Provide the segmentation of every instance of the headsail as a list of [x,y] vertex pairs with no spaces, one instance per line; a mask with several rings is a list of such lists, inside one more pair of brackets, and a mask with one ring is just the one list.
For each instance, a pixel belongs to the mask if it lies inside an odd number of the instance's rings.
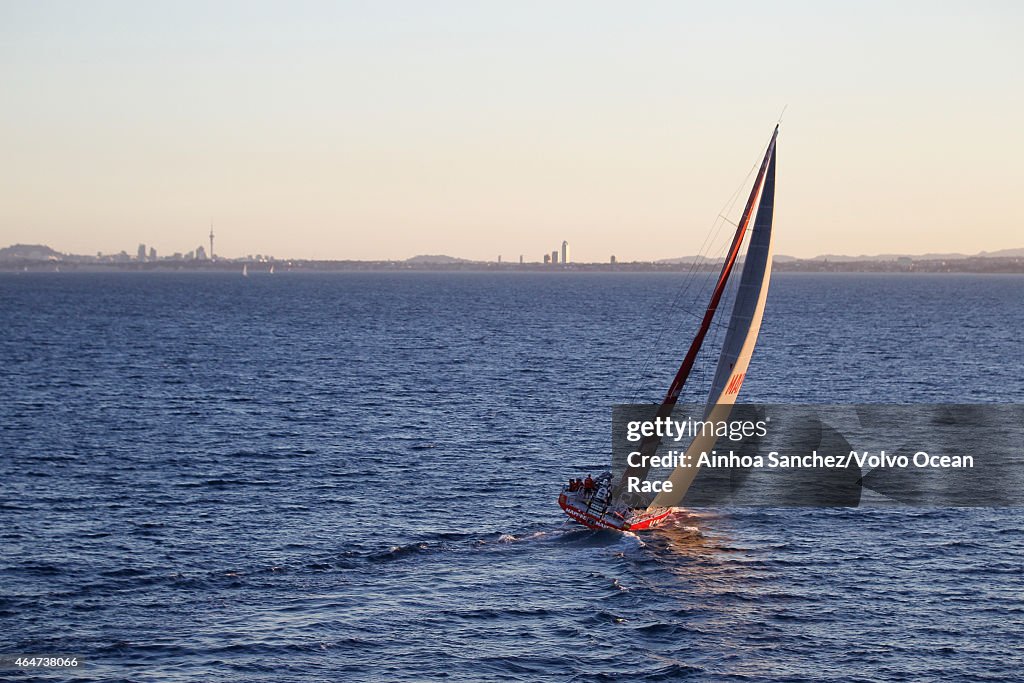
[[[778,130],[776,126],[759,169],[728,251],[719,277],[697,333],[656,414],[655,418],[666,418],[670,416],[707,335],[730,276],[754,210],[759,194],[761,199],[757,206],[757,218],[755,222],[755,232],[765,216],[767,228],[762,227],[762,233],[767,232],[767,248],[770,252],[772,208],[774,193],[775,148]],[[753,281],[766,270],[770,272],[770,254],[765,254],[767,267],[762,266],[761,271],[750,262],[758,257],[758,253],[748,253],[744,267],[738,296],[716,375],[716,388],[720,378],[726,351],[730,346],[730,340],[740,333],[733,331],[734,324],[741,324],[736,319],[744,289],[744,283]],[[623,474],[613,495],[617,499],[626,500],[625,487],[628,478],[636,477],[642,480],[646,478],[649,467],[627,468]],[[642,455],[641,462],[649,462],[649,456],[655,453],[661,442],[659,437],[650,437],[641,442],[639,449]],[[667,495],[673,496],[680,489],[679,500],[684,495],[696,472],[677,486],[676,479],[680,474],[678,469],[672,476],[674,491]],[[756,322],[749,351],[752,351],[760,324],[763,300],[756,313]],[[662,492],[652,504],[669,507],[679,502],[664,502],[666,494]],[[725,392],[713,389],[708,404],[710,409],[717,401],[712,399]],[[727,361],[738,369],[742,353],[742,344],[733,361]],[[740,383],[750,355],[748,351],[742,369],[730,372],[729,377],[741,372]],[[767,291],[767,279],[757,289]],[[754,245],[754,238],[752,234],[750,250]],[[729,405],[736,400],[733,393]],[[765,196],[768,208],[765,214]]]
[[[728,420],[742,384],[759,334],[771,274],[772,240],[776,158],[775,151],[776,128],[766,158],[767,166],[753,230],[750,238],[740,282],[727,332],[722,348],[703,419],[715,422]],[[660,493],[652,502],[652,506],[673,507],[681,502],[698,471],[697,467],[679,467],[671,474],[672,490]],[[716,438],[713,434],[697,436],[687,450],[690,462],[696,463],[698,454],[713,449]]]

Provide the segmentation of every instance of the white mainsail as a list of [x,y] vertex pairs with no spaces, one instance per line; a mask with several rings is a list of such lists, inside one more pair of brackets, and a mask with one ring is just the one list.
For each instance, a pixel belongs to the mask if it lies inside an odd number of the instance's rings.
[[[761,191],[756,215],[732,312],[703,419],[715,422],[728,420],[742,384],[758,337],[766,301],[771,272],[772,240],[776,157],[774,135],[768,151],[769,161]],[[677,467],[671,475],[672,490],[657,494],[650,507],[673,507],[679,505],[697,474],[699,467]],[[700,454],[713,448],[717,438],[714,434],[700,434],[693,440],[687,450],[688,462],[697,463]]]

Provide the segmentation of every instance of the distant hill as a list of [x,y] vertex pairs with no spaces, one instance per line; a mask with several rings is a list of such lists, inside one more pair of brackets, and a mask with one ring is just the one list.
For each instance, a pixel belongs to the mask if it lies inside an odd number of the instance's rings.
[[418,255],[413,257],[406,259],[405,263],[418,264],[445,264],[464,263],[469,262],[465,259],[444,255]]
[[35,261],[42,260],[60,259],[64,257],[63,254],[45,245],[32,245],[16,244],[11,246],[0,248],[0,260],[31,260]]
[[[839,263],[862,262],[893,262],[903,260],[923,261],[956,260],[975,258],[1007,258],[1024,257],[1024,248],[1015,248],[989,252],[983,251],[973,255],[957,253],[893,254],[859,255],[855,256],[835,254],[824,254],[805,259],[780,254],[773,257],[774,263],[789,263],[797,261],[813,261]],[[659,264],[689,264],[697,262],[705,264],[720,263],[722,258],[711,258],[696,256],[684,256],[654,261]]]
[[997,257],[1024,257],[1024,248],[1016,248],[1012,249],[1005,249],[992,252],[981,251],[977,256],[990,258]]
[[687,256],[657,260],[655,263],[662,264],[675,264],[708,263],[720,262],[724,259],[720,257],[711,257],[694,255],[692,256]]
[[877,262],[883,262],[910,259],[916,261],[933,260],[954,260],[976,258],[1011,258],[1024,256],[1024,248],[1017,248],[1013,249],[1006,249],[990,252],[983,251],[976,254],[948,253],[902,254],[886,254],[851,256],[830,254],[820,255],[807,260],[841,262],[868,261]]
[[902,254],[884,254],[851,256],[845,255],[829,254],[819,255],[807,260],[818,261],[845,262],[857,262],[862,261],[883,262],[896,261],[901,259],[924,260],[950,260],[970,258],[970,256],[962,253],[929,253],[920,255]]
[[[685,256],[668,259],[662,259],[654,262],[660,264],[685,264],[700,263],[705,264],[716,263],[720,263],[724,260],[720,257],[715,258],[696,256]],[[790,262],[800,260],[796,257],[781,254],[773,255],[773,262],[780,263]],[[744,261],[741,255],[739,262]]]

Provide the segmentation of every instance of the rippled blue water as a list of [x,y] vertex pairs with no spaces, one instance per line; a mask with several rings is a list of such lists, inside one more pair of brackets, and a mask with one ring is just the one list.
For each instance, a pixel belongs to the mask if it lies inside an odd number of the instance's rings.
[[[690,337],[693,319],[685,313],[663,314],[678,290],[679,276],[645,274],[364,274],[255,276],[126,274],[0,274],[2,393],[0,433],[0,652],[77,653],[89,662],[82,671],[47,674],[53,680],[391,681],[564,680],[1020,680],[1024,634],[1024,536],[1021,510],[725,509],[682,515],[671,528],[638,536],[595,533],[566,524],[554,501],[561,480],[605,462],[611,402],[658,399]],[[759,347],[743,390],[743,400],[771,402],[1024,402],[1021,344],[1024,278],[1011,276],[776,275]]]

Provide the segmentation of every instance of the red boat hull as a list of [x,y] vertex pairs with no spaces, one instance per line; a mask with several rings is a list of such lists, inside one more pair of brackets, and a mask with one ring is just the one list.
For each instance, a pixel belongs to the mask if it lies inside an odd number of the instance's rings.
[[583,506],[577,497],[570,500],[566,493],[562,491],[558,500],[560,506],[571,519],[591,529],[610,529],[620,531],[637,531],[649,529],[657,526],[671,514],[672,510],[667,508],[658,509],[649,513],[645,511],[628,511],[624,514],[614,510],[610,510],[600,513],[591,510],[589,506]]

